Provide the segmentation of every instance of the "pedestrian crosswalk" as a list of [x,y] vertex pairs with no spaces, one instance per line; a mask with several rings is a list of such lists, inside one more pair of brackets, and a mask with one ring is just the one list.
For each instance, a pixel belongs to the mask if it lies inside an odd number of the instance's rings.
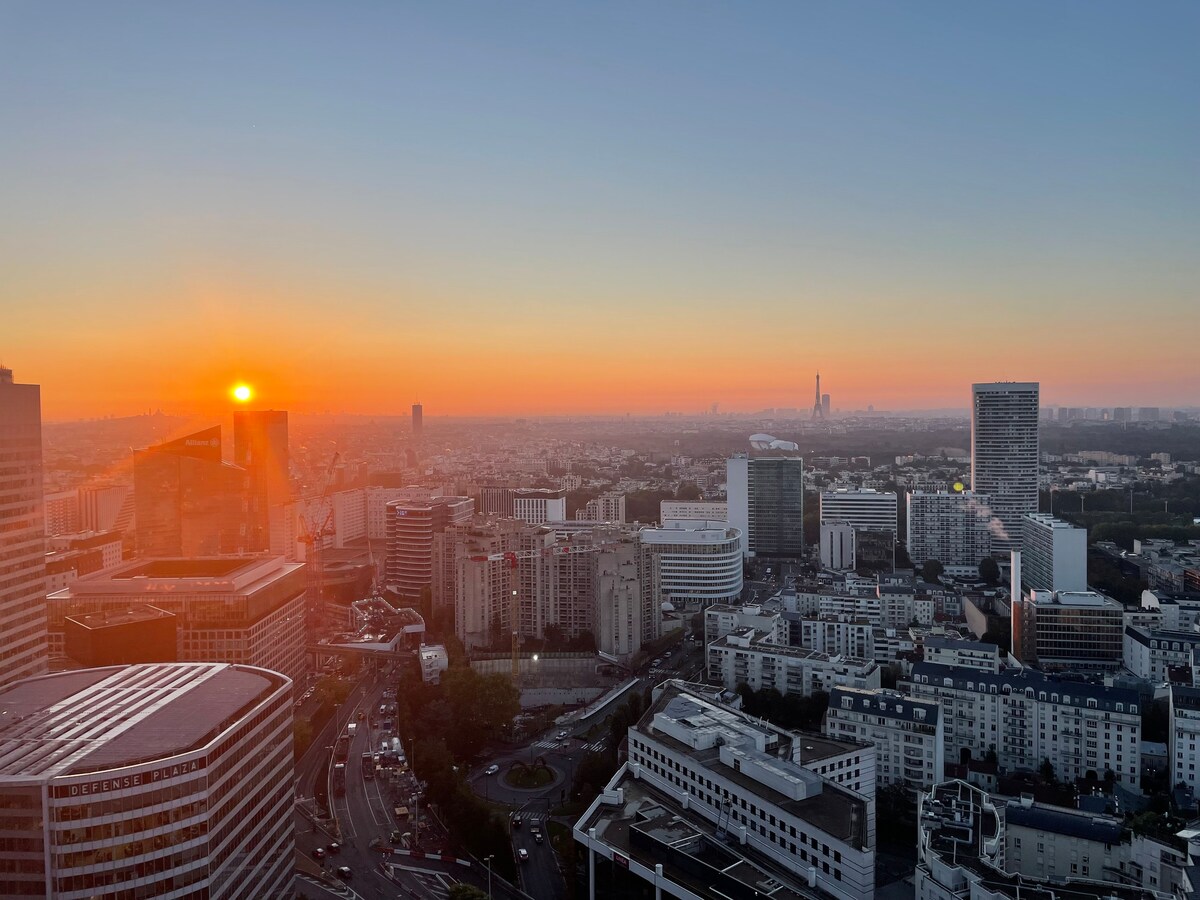
[[[533,743],[532,747],[544,749],[563,749],[569,746],[566,741],[559,741],[551,739],[543,739]],[[604,749],[606,742],[605,740],[598,740],[584,745],[580,748],[583,752],[598,752]]]
[[534,742],[533,746],[538,748],[549,749],[559,748],[560,742],[553,740],[547,740],[545,739]]
[[605,749],[606,740],[599,740],[588,744],[583,747],[584,752],[599,752]]
[[425,896],[446,900],[449,896],[449,887],[457,882],[453,878],[443,875],[431,875],[423,873],[411,873],[412,877],[420,884],[423,889],[421,896]]

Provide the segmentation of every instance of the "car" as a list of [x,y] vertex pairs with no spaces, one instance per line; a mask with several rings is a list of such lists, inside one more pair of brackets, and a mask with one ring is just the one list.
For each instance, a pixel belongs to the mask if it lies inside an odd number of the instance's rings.
[[517,852],[517,856],[519,861],[523,863],[529,861],[529,855],[528,851],[524,848],[519,848]]
[[489,776],[494,775],[498,773],[500,768],[498,764],[493,764],[488,766],[484,773]]
[[312,849],[312,855],[314,859],[319,860],[323,860],[326,856],[326,849],[319,847]]
[[567,739],[569,735],[567,731],[560,731],[557,735],[557,740],[563,740]]
[[534,834],[534,839],[536,844],[541,845],[544,840],[544,836],[540,831]]
[[352,877],[352,870],[347,866],[341,866],[336,869],[336,875],[344,880],[350,880]]
[[357,714],[357,720],[362,721],[366,718],[366,714],[364,710],[359,710]]
[[340,844],[334,842],[329,844],[327,848],[327,852],[332,855],[340,854],[341,848]]

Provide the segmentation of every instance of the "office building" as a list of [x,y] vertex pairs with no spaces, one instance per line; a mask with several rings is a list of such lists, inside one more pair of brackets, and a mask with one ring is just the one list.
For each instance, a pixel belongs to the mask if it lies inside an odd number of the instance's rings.
[[1087,592],[1087,531],[1047,514],[1035,513],[1023,516],[1021,551],[1022,568],[1021,581],[1024,590]]
[[1039,383],[979,383],[972,385],[971,456],[972,479],[971,488],[976,494],[988,496],[992,513],[999,526],[995,531],[992,549],[994,553],[1005,553],[1021,547],[1022,516],[1038,512],[1039,432]]
[[106,532],[110,531],[131,532],[133,517],[133,493],[129,485],[119,484],[84,485],[78,489],[81,531]]
[[214,427],[134,453],[134,471],[137,553],[144,557],[200,557],[242,553],[248,548],[248,525],[245,507],[247,501],[248,477],[246,470],[222,462],[220,426]]
[[283,514],[279,507],[291,502],[288,412],[273,410],[239,410],[234,412],[234,464],[246,471],[246,551],[259,552],[271,550],[271,521]]
[[6,897],[53,897],[57,900],[91,900],[98,897],[180,897],[220,900],[291,900],[295,849],[292,683],[275,672],[245,666],[178,663],[90,669],[21,680],[0,690],[0,801],[5,811],[5,862],[0,868],[0,894]]
[[883,492],[871,489],[850,490],[842,489],[831,491],[823,491],[820,495],[820,524],[847,524],[858,530],[890,531],[893,536],[897,534],[898,522],[898,512],[897,495],[892,492]]
[[3,534],[0,579],[0,684],[47,671],[47,642],[45,612],[45,539],[43,509],[43,471],[40,403],[40,386],[15,383],[12,370],[0,367],[0,460],[0,530]]
[[66,616],[64,620],[64,652],[66,657],[86,668],[133,664],[174,662],[178,660],[177,620],[174,615],[154,606],[140,605],[125,609]]
[[454,496],[440,496],[425,500],[403,499],[387,502],[387,551],[385,573],[385,584],[403,598],[410,601],[418,601],[426,588],[433,589],[433,537],[451,526],[469,521],[474,511],[474,501],[469,498]]
[[565,491],[561,490],[524,488],[512,490],[513,516],[531,524],[563,521],[567,519]]
[[692,898],[717,896],[749,898],[766,887],[775,900],[799,900],[816,892],[845,900],[870,900],[874,895],[875,846],[874,751],[870,745],[781,729],[715,701],[707,692],[677,681],[662,686],[647,712],[628,732],[629,759],[575,825],[574,838],[588,850],[590,878],[597,877],[594,855],[613,860],[611,891],[641,894],[640,881],[659,886],[665,896]]
[[832,739],[857,741],[874,745],[876,752],[876,782],[883,786],[898,785],[912,789],[930,788],[944,779],[944,755],[941,710],[937,702],[918,699],[887,688],[865,689],[837,686],[831,691],[823,729],[825,734]]
[[411,408],[411,420],[412,434],[416,437],[422,436],[423,430],[423,408],[422,404],[418,402],[413,404]]
[[85,534],[61,535],[48,539],[46,559],[46,592],[50,593],[62,589],[76,579],[85,575],[119,566],[123,559],[123,543],[120,535],[112,532],[103,534]]
[[676,609],[733,603],[740,597],[743,583],[742,534],[725,522],[675,521],[669,527],[643,528],[638,534],[643,549],[653,560],[653,574],[660,604],[670,602]]
[[47,612],[51,655],[65,655],[65,618],[82,614],[123,613],[134,607],[150,604],[177,617],[178,659],[185,662],[221,662],[267,668],[299,681],[305,674],[305,602],[306,578],[302,564],[287,562],[277,557],[235,558],[159,559],[127,563],[117,569],[86,576],[48,597]]
[[981,560],[993,553],[990,498],[969,492],[956,493],[915,491],[906,496],[908,553],[912,561],[918,565],[930,560],[938,560],[952,575],[956,569],[963,571],[977,570]]
[[49,537],[80,532],[79,494],[76,489],[45,494],[43,503],[45,530],[45,535]]
[[1118,602],[1097,592],[1037,591],[1017,599],[1015,586],[1011,611],[1014,639],[1012,649],[1013,655],[1024,664],[1047,670],[1112,670],[1121,668],[1124,655],[1124,607]]
[[771,455],[739,456],[727,460],[727,488],[728,522],[745,536],[744,555],[774,559],[797,560],[804,556],[803,527],[803,505],[804,495],[803,460],[797,455]]
[[1043,760],[1049,760],[1059,780],[1072,781],[1094,771],[1101,779],[1109,769],[1121,784],[1136,787],[1139,782],[1141,742],[1140,699],[1135,691],[1061,679],[1029,668],[1009,669],[996,673],[924,662],[916,664],[908,681],[902,681],[899,689],[915,697],[942,703],[947,760],[959,761],[964,750],[980,761],[992,750],[1005,770],[1036,769]]
[[881,687],[881,672],[874,660],[833,655],[814,650],[775,643],[773,634],[750,628],[740,628],[706,645],[708,678],[721,684],[728,690],[736,690],[739,685],[746,684],[753,690],[774,689],[783,694],[792,693],[807,697],[818,691],[829,693],[837,685],[865,688]]
[[664,525],[672,521],[681,520],[701,520],[725,522],[729,521],[729,505],[727,501],[687,501],[661,500],[660,505],[660,522]]

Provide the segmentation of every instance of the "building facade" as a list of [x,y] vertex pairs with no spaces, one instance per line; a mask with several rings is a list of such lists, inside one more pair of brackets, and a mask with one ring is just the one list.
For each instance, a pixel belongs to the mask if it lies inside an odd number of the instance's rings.
[[565,491],[558,489],[517,488],[513,490],[512,499],[514,517],[531,524],[563,521],[567,520]]
[[287,411],[267,410],[236,410],[234,414],[234,464],[246,471],[246,550],[251,553],[271,550],[271,519],[281,513],[275,509],[291,501],[288,417]]
[[673,521],[669,527],[643,528],[638,534],[644,550],[653,560],[653,573],[660,603],[669,602],[677,608],[732,603],[740,597],[743,581],[742,534],[724,522],[690,521]]
[[400,499],[386,503],[387,517],[387,551],[384,583],[401,597],[413,601],[419,600],[425,588],[433,589],[433,537],[449,527],[469,521],[474,512],[474,501],[469,498],[440,496],[425,500]]
[[43,506],[43,471],[40,403],[40,386],[15,383],[10,369],[0,367],[0,530],[3,534],[3,552],[0,556],[0,684],[45,672],[47,664],[47,639],[45,609],[45,540]]
[[831,491],[823,491],[820,496],[820,524],[845,523],[857,529],[890,531],[895,536],[898,528],[898,506],[896,493],[867,489],[853,490],[842,489]]
[[1124,656],[1124,607],[1118,602],[1097,592],[1035,591],[1028,596],[1014,597],[1011,609],[1014,636],[1012,652],[1022,663],[1048,670],[1111,670],[1121,668]]
[[1047,514],[1035,513],[1024,515],[1022,524],[1021,557],[1022,562],[1021,583],[1024,590],[1087,592],[1087,531]]
[[947,568],[975,569],[983,558],[991,555],[993,550],[993,533],[990,527],[991,519],[990,498],[970,492],[933,492],[915,491],[907,494],[906,503],[908,553],[913,562],[919,564],[929,560],[937,560]]
[[972,491],[989,498],[992,511],[999,524],[993,540],[993,552],[1006,553],[1022,546],[1022,516],[1038,512],[1039,434],[1039,383],[1002,382],[972,384],[971,452]]
[[0,801],[6,814],[6,864],[0,867],[0,892],[6,897],[54,897],[58,900],[89,900],[96,897],[175,897],[181,900],[284,900],[292,896],[294,839],[291,681],[273,672],[244,666],[179,663],[91,669],[22,680],[0,690],[0,702],[9,713],[0,729]]
[[709,643],[706,648],[709,680],[722,684],[729,691],[745,683],[753,690],[774,689],[783,694],[810,696],[816,692],[828,693],[837,685],[865,688],[881,687],[881,669],[874,660],[831,655],[814,650],[773,643],[770,634],[750,628],[741,628]]
[[686,501],[664,500],[660,502],[660,523],[665,524],[673,520],[690,520],[729,521],[729,503],[725,501]]
[[927,789],[943,780],[945,767],[941,707],[936,701],[918,699],[893,690],[856,688],[837,686],[831,692],[823,732],[832,739],[857,741],[874,745],[876,752],[876,781],[882,785],[899,785],[912,789]]

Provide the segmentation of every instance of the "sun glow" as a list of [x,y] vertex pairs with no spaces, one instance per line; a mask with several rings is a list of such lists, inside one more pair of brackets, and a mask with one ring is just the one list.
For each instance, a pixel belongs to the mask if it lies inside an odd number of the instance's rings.
[[248,385],[240,384],[233,388],[231,392],[233,397],[237,402],[244,403],[250,399],[252,395],[252,390]]

